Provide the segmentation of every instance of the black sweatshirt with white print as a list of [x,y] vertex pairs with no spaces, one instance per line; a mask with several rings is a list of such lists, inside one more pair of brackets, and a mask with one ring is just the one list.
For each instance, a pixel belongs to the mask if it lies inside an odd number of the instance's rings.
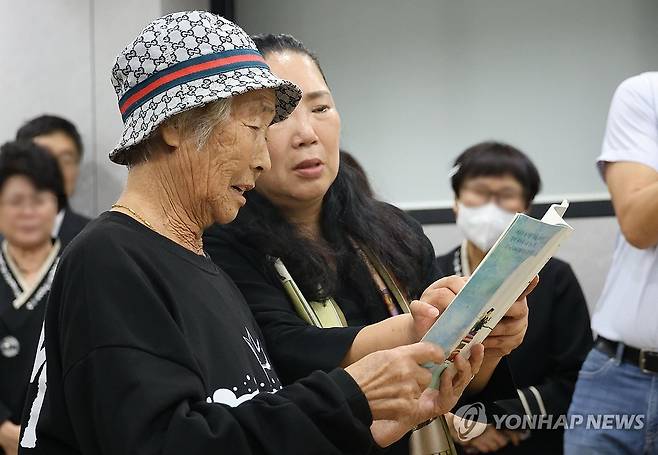
[[23,416],[20,453],[27,454],[263,454],[367,454],[373,444],[369,429],[372,419],[367,400],[351,377],[343,370],[315,373],[291,385],[282,388],[251,313],[235,285],[210,259],[194,254],[120,212],[106,212],[95,220],[72,242],[63,255],[53,283],[45,321],[45,339],[36,354],[34,374]]

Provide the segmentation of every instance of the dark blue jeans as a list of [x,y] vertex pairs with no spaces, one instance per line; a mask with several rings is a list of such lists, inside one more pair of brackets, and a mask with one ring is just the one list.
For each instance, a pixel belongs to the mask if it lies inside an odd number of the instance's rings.
[[583,423],[567,429],[565,433],[565,455],[650,454],[658,454],[658,374],[644,373],[636,366],[621,362],[621,347],[614,358],[593,348],[585,361],[580,372],[568,415],[570,423],[576,416],[583,416]]

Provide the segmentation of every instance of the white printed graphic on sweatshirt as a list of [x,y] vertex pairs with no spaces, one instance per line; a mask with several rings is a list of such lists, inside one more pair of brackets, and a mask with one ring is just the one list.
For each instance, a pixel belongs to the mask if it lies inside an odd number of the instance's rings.
[[30,414],[28,422],[24,430],[22,438],[20,442],[21,447],[28,448],[32,448],[36,447],[37,438],[36,433],[36,428],[40,413],[46,393],[47,381],[47,365],[45,345],[45,322],[42,327],[38,344],[38,348],[35,359],[29,383],[33,383],[38,373],[38,387],[37,394],[30,408]]
[[247,328],[245,327],[246,336],[243,336],[243,339],[254,355],[260,366],[265,376],[265,382],[258,382],[257,378],[250,374],[246,374],[242,386],[235,386],[231,389],[223,388],[217,389],[212,396],[207,398],[207,403],[218,403],[227,405],[231,407],[235,407],[251,399],[258,394],[262,392],[267,393],[275,393],[282,388],[279,381],[273,373],[272,367],[266,353],[258,339],[253,337]]
[[261,347],[260,340],[254,339],[246,327],[245,330],[247,334],[247,338],[243,336],[243,340],[247,343],[251,350],[261,366],[269,382],[273,382],[270,374],[272,371],[271,365],[267,356],[265,352]]

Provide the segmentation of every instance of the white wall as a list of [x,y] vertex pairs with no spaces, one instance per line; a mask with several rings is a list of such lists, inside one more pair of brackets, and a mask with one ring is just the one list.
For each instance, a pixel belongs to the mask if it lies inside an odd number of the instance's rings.
[[95,188],[93,174],[94,151],[92,105],[92,29],[90,21],[92,14],[90,1],[66,0],[42,2],[13,2],[4,0],[0,4],[0,91],[3,98],[3,105],[0,111],[0,143],[13,139],[18,128],[23,122],[43,113],[49,113],[61,115],[74,121],[82,134],[86,154],[83,165],[78,194],[73,203],[86,209],[93,203],[92,196]]
[[[628,75],[656,67],[658,52],[658,3],[654,0],[501,0],[491,1],[407,0],[311,1],[307,0],[236,0],[237,20],[250,32],[292,32],[319,53],[343,117],[343,144],[362,160],[380,195],[407,206],[431,207],[450,197],[446,174],[456,153],[475,141],[494,137],[515,143],[529,152],[545,177],[547,194],[574,193],[581,196],[604,191],[592,164],[600,144],[609,99],[616,84]],[[63,115],[78,124],[86,150],[78,191],[72,202],[77,209],[92,216],[108,208],[119,194],[126,170],[109,162],[107,155],[121,133],[121,122],[109,76],[115,56],[151,19],[172,11],[204,8],[208,0],[55,0],[36,2],[0,1],[0,90],[4,98],[0,115],[0,141],[10,140],[23,121],[45,112]],[[590,304],[596,301],[607,269],[614,239],[615,219],[572,220],[577,234],[560,255],[571,262],[582,282]],[[427,231],[439,252],[445,252],[460,240],[453,226],[427,226]]]
[[[236,0],[237,20],[250,32],[291,32],[319,53],[344,119],[343,145],[363,161],[380,195],[404,207],[435,207],[451,197],[446,174],[455,155],[469,144],[491,137],[509,141],[525,149],[538,164],[546,185],[541,200],[566,195],[577,199],[606,193],[592,163],[599,150],[609,99],[617,83],[626,76],[658,66],[658,3],[654,0],[503,0],[489,1],[409,0],[311,1],[303,0]],[[4,102],[0,117],[0,140],[9,140],[23,121],[44,112],[64,115],[79,125],[86,149],[80,184],[72,204],[88,214],[100,213],[117,195],[126,170],[108,163],[106,155],[119,136],[121,125],[108,73],[115,55],[150,20],[168,11],[205,7],[209,0],[116,0],[53,0],[45,2],[14,2],[0,1],[0,60],[8,70],[0,72],[0,86]]]
[[0,91],[3,97],[3,108],[0,112],[0,142],[13,139],[16,130],[23,122],[44,112],[63,116],[74,122],[81,132],[85,149],[85,154],[77,191],[71,202],[75,208],[91,216],[108,209],[119,193],[126,175],[125,168],[111,163],[107,157],[109,151],[120,137],[122,126],[115,93],[110,82],[110,70],[118,53],[152,20],[166,13],[188,9],[206,9],[210,3],[206,0],[112,0],[60,0],[17,2],[0,0]]
[[606,195],[593,163],[599,151],[608,107],[615,85],[630,75],[658,67],[658,3],[654,0],[407,0],[336,0],[330,1],[280,0],[276,1],[238,0],[236,7],[237,22],[249,32],[283,32],[295,35],[318,54],[343,118],[343,146],[355,154],[365,165],[379,194],[403,207],[433,207],[452,197],[446,175],[456,154],[475,142],[493,138],[511,142],[529,153],[540,169],[545,182],[544,198],[590,198],[592,193]]
[[[250,33],[292,33],[318,54],[343,119],[342,146],[353,153],[364,165],[378,194],[404,208],[449,207],[452,196],[447,174],[456,155],[468,146],[488,138],[510,142],[527,152],[536,163],[544,181],[544,190],[537,200],[560,200],[564,195],[572,200],[607,198],[607,192],[593,165],[599,152],[610,99],[619,82],[636,73],[658,68],[658,3],[654,0],[385,0],[279,1],[237,0],[236,21]],[[591,308],[597,301],[610,263],[616,230],[615,218],[571,220],[577,232],[558,254],[571,263],[582,284]],[[425,226],[438,252],[445,253],[462,239],[453,225]]]

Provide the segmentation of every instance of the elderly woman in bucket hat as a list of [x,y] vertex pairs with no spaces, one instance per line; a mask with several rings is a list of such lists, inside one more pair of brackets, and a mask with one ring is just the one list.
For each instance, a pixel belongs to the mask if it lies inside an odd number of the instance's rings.
[[374,419],[411,426],[445,411],[453,404],[437,391],[424,392],[431,374],[419,364],[444,360],[439,348],[424,343],[371,354],[347,368],[315,373],[289,386],[282,387],[252,315],[235,285],[204,253],[201,234],[212,222],[230,223],[246,200],[242,194],[253,187],[258,174],[270,167],[264,136],[270,124],[285,119],[302,96],[297,86],[273,76],[249,37],[238,26],[207,12],[174,13],[154,21],[118,57],[112,74],[125,127],[121,141],[109,158],[130,168],[125,189],[114,207],[89,224],[63,254],[53,285],[31,378],[20,443],[22,453],[75,454],[193,454],[218,453],[299,454],[368,453],[374,445],[370,427]]

